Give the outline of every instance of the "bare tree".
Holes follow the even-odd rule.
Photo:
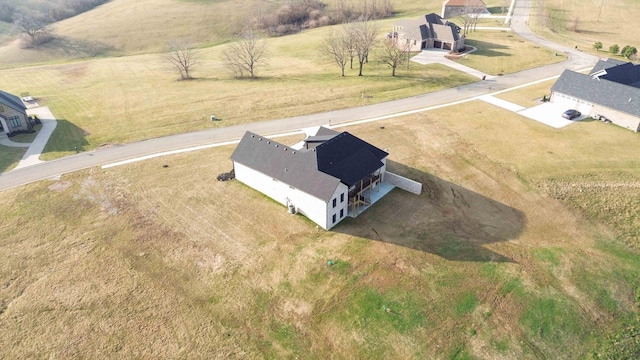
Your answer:
[[[346,24],[342,30],[344,34],[345,38],[344,39],[348,57],[349,57],[350,69],[353,69],[353,61],[357,55],[355,43],[356,41],[355,33],[354,24]]]
[[[364,20],[365,21],[360,21],[350,26],[349,36],[352,40],[355,51],[359,64],[359,72],[358,76],[363,76],[363,65],[368,62],[369,54],[376,45],[377,41],[377,35],[379,31],[379,26],[372,21]]]
[[[180,74],[182,80],[187,80],[192,79],[191,71],[198,63],[198,57],[193,47],[184,41],[173,41],[168,44],[169,52],[165,54],[165,58]]]
[[[391,67],[392,71],[392,76],[396,76],[396,70],[406,59],[405,55],[409,52],[410,44],[409,42],[403,41],[399,42],[396,38],[392,38],[389,42],[385,43],[385,45],[382,50],[382,62],[386,64]]]
[[[470,30],[475,31],[478,21],[479,17],[485,9],[484,5],[481,1],[475,0],[465,0],[464,6],[461,14],[463,25],[463,35],[467,35]]]
[[[338,31],[333,31],[329,34],[325,40],[325,48],[324,50],[341,69],[341,76],[345,77],[345,68],[349,54],[349,37],[344,28]]]
[[[501,13],[504,14],[506,10],[510,5],[510,0],[502,0],[501,5]]]
[[[229,46],[224,52],[224,54],[228,68],[233,72],[236,77],[244,77],[244,73],[248,73],[250,78],[256,78],[255,74],[256,68],[263,64],[263,59],[266,47],[263,38],[253,31],[247,31],[235,42],[229,45]]]
[[[336,7],[338,14],[342,22],[343,23],[347,23],[353,20],[355,14],[355,10],[351,1],[352,0],[338,0]]]
[[[33,46],[37,46],[51,40],[53,30],[51,24],[51,20],[45,17],[29,13],[16,13],[14,17],[14,21],[13,23],[16,29],[26,37],[27,45]]]

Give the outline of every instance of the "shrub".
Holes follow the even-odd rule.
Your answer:
[[[619,50],[619,46],[616,44],[609,46],[609,51],[610,53],[615,55],[618,54]]]
[[[627,45],[625,46],[624,46],[621,52],[621,53],[625,58],[630,59],[636,55],[637,53],[637,49],[634,47]]]

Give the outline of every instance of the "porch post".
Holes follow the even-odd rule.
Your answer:
[[[10,133],[8,125],[4,116],[0,116],[0,122],[2,125],[2,126],[4,133],[8,135]]]

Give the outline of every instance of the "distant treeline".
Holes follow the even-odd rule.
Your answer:
[[[66,0],[50,1],[28,0],[19,1],[5,0],[0,0],[0,21],[11,23],[14,22],[15,16],[20,13],[26,13],[30,15],[48,19],[51,23],[62,20],[90,10],[110,0]]]
[[[261,29],[272,35],[278,36],[297,32],[304,29],[365,19],[369,20],[385,18],[393,15],[392,0],[337,0],[330,6],[320,0],[287,0],[275,6],[259,10],[253,21],[253,27]]]

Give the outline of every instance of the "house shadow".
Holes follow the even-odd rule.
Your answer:
[[[512,54],[499,50],[503,49],[507,49],[510,47],[503,45],[494,43],[480,40],[469,39],[464,41],[466,44],[478,48],[478,50],[472,53],[477,56],[491,57],[506,56],[512,56]]]
[[[522,211],[455,184],[419,170],[388,160],[387,170],[423,183],[422,195],[415,195],[397,188],[356,218],[347,218],[331,230],[332,231],[413,249],[434,254],[450,260],[460,261],[497,262],[513,262],[510,258],[485,248],[485,245],[517,238],[526,226],[526,216]]]
[[[74,152],[86,151],[89,143],[85,137],[90,134],[83,129],[77,126],[73,123],[65,119],[57,119],[57,124],[55,129],[48,141],[42,153],[55,152],[55,153]]]
[[[86,58],[104,56],[116,50],[116,48],[110,45],[98,42],[87,41],[82,39],[60,36],[61,37],[56,37],[51,41],[40,46],[40,48],[52,56],[63,56],[75,58]]]

